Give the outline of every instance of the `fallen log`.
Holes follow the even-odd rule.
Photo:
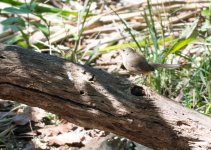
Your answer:
[[[84,127],[95,128],[108,131],[128,138],[146,146],[156,149],[179,150],[186,150],[195,149],[200,150],[211,149],[211,119],[206,116],[182,106],[176,102],[159,95],[152,91],[140,86],[134,86],[124,79],[112,76],[104,71],[95,69],[88,66],[73,63],[57,57],[39,53],[15,46],[10,46],[0,45],[0,98],[17,101],[31,106],[35,106],[60,115],[64,118],[71,122]]]

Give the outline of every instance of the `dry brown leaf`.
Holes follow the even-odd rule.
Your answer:
[[[32,121],[37,122],[38,122],[43,119],[43,118],[47,116],[47,112],[44,110],[40,108],[36,107],[31,107],[30,112],[31,110],[30,115],[30,117]]]
[[[58,135],[58,134],[67,132],[73,129],[73,127],[74,127],[76,126],[71,123],[65,123],[67,124],[62,124],[58,126],[55,126],[51,125],[47,126],[44,128],[38,130],[38,133],[42,133],[40,134],[47,136],[52,136],[50,135],[54,136]]]
[[[89,138],[90,138],[90,137],[86,135],[82,132],[78,133],[80,132],[76,133],[74,132],[70,132],[68,133],[64,133],[57,136],[52,137],[48,138],[49,143],[50,145],[55,144],[62,145],[66,144],[81,143]]]

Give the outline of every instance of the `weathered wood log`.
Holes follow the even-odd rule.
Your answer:
[[[130,83],[120,78],[115,77],[103,71],[99,70],[83,65],[75,64],[57,57],[38,53],[15,46],[8,46],[0,45],[0,98],[5,99],[12,100],[27,104],[31,106],[36,106],[60,115],[69,121],[78,125],[91,128],[96,128],[112,132],[118,135],[124,136],[139,143],[155,149],[179,150],[200,149],[211,149],[211,119],[208,117],[186,108],[175,102],[159,95],[142,87],[136,86],[132,87]]]

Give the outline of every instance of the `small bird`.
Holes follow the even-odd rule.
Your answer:
[[[131,73],[134,74],[140,74],[140,73],[145,75],[150,73],[154,71],[155,71],[155,69],[161,68],[174,69],[179,68],[182,66],[179,64],[164,64],[148,63],[148,62],[144,56],[136,52],[131,48],[127,47],[120,52],[122,56],[122,59],[124,67]]]

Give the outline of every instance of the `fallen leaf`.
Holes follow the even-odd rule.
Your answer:
[[[62,145],[66,144],[81,143],[86,139],[86,135],[83,134],[85,133],[80,133],[71,132],[67,133],[64,133],[57,136],[52,137],[48,138],[49,142],[50,145],[55,144]]]
[[[67,124],[62,124],[58,126],[51,125],[47,126],[44,126],[46,127],[38,130],[37,131],[37,132],[43,134],[41,135],[50,136],[55,136],[59,134],[65,133],[71,131],[75,126],[74,124],[70,123],[65,123]]]

